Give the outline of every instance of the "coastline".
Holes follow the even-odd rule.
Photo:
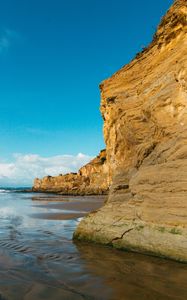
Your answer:
[[[43,192],[57,192],[63,195],[96,195],[108,193],[108,197],[103,206],[97,211],[91,213],[80,222],[74,234],[74,239],[99,243],[105,245],[109,245],[115,248],[144,253],[148,253],[153,255],[187,262],[187,157],[187,120],[186,116],[187,104],[187,71],[186,30],[187,4],[185,0],[176,0],[162,19],[150,45],[129,63],[100,84],[101,98],[101,112],[104,122],[103,132],[107,150],[102,150],[98,156],[89,163],[81,168],[78,172],[53,177],[48,175],[42,179],[35,178],[33,190]]]
[[[100,84],[101,96],[101,111],[104,122],[104,136],[106,144],[106,155],[109,166],[109,170],[112,181],[107,202],[97,212],[91,213],[80,222],[74,234],[74,239],[94,242],[120,249],[144,253],[164,257],[187,263],[187,142],[187,91],[186,87],[187,79],[187,50],[186,46],[187,10],[187,2],[183,0],[176,0],[162,19],[153,38],[153,42],[141,54],[137,56],[129,63]]]

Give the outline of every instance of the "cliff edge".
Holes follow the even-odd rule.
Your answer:
[[[108,178],[113,178],[107,203],[99,210],[90,214],[81,221],[74,235],[77,239],[97,242],[119,248],[167,257],[187,262],[187,0],[176,0],[160,24],[151,44],[145,49],[129,64],[124,67],[100,85],[102,98],[101,105],[101,111],[104,121],[104,136],[106,144],[106,157],[108,164]]]
[[[72,173],[51,177],[53,176],[47,176],[41,179],[37,178],[35,179],[33,188],[31,189],[35,192],[49,192],[58,193],[66,195],[92,195],[107,194],[110,182],[108,174],[108,165],[106,159],[106,150],[102,150],[99,155],[90,162],[84,166],[76,173]]]

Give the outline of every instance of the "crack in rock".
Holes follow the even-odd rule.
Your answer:
[[[124,232],[123,233],[120,237],[113,238],[110,243],[111,244],[113,244],[113,242],[118,240],[123,239],[123,238],[125,235],[126,234],[133,230],[134,228],[135,227],[131,228],[127,230]]]

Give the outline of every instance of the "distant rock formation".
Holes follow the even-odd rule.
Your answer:
[[[162,20],[150,46],[142,51],[132,62],[124,67],[100,85],[102,98],[101,110],[104,121],[104,136],[106,144],[106,157],[108,166],[109,178],[113,177],[113,181],[111,186],[107,203],[99,210],[90,214],[82,220],[74,234],[74,238],[102,243],[124,249],[167,257],[187,262],[187,0],[177,0],[170,9]]]
[[[42,179],[36,178],[34,182],[33,191],[38,192],[53,192],[62,194],[67,195],[84,195],[103,194],[107,194],[110,182],[108,174],[108,167],[106,159],[106,150],[102,150],[99,155],[95,158],[89,163],[84,166],[76,173],[72,173],[53,177],[51,176],[47,176]]]

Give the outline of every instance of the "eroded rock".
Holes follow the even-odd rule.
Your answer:
[[[108,200],[104,207],[83,219],[79,225],[74,235],[75,238],[98,242],[120,248],[163,256],[187,262],[187,0],[177,0],[169,10],[159,26],[152,42],[148,48],[136,56],[134,60],[101,84],[101,110],[104,121],[104,136],[106,144],[106,154],[108,165],[109,178],[113,178]]]
[[[95,158],[89,163],[82,167],[77,173],[73,173],[62,175],[51,177],[53,176],[47,176],[42,179],[36,178],[34,182],[33,191],[38,192],[51,192],[60,193],[66,195],[84,195],[103,194],[107,194],[109,186],[108,167],[106,159],[106,151],[102,150],[99,155]]]

